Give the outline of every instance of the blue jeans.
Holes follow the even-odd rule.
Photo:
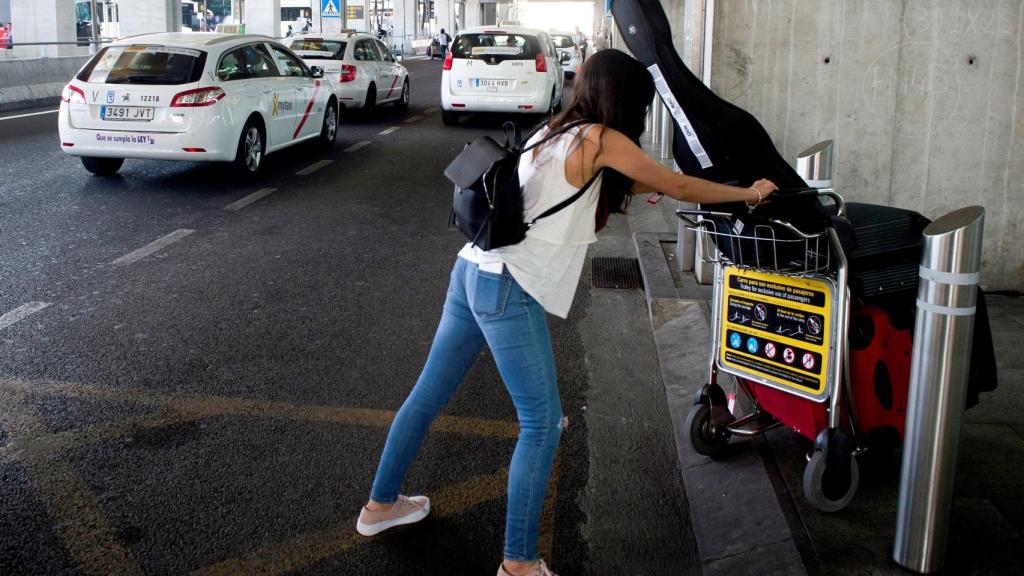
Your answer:
[[[396,500],[402,481],[432,421],[446,404],[476,360],[486,341],[517,411],[520,430],[509,471],[504,559],[528,562],[535,559],[539,520],[560,435],[561,410],[551,342],[543,308],[519,286],[507,271],[499,275],[479,270],[477,265],[459,257],[455,265],[438,329],[421,375],[393,421],[372,488],[371,499],[387,504]]]

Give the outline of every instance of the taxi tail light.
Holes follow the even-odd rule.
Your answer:
[[[210,106],[214,104],[225,96],[224,91],[218,87],[207,87],[198,89],[190,90],[176,94],[173,98],[170,105],[172,107],[201,107]]]
[[[354,65],[342,64],[341,69],[340,82],[351,82],[355,80],[357,73],[357,69]]]
[[[451,70],[453,65],[453,53],[449,50],[446,55],[443,66],[443,70]]]
[[[546,60],[543,53],[538,53],[536,57],[536,72],[547,72]]]
[[[76,103],[85,104],[86,102],[84,91],[80,88],[69,83],[64,89],[61,96],[61,101],[68,103]]]

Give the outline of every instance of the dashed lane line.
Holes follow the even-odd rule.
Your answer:
[[[0,121],[9,120],[28,117],[46,114],[56,113],[60,110],[56,110],[51,110],[31,113],[16,115],[12,116],[0,117]]]
[[[309,175],[326,166],[334,162],[334,160],[326,159],[317,162],[295,173],[300,176],[305,176]]]
[[[29,302],[0,316],[0,331],[8,327],[49,306],[51,303],[41,302]]]
[[[396,131],[401,127],[398,126],[392,126],[378,133],[380,135],[388,135]]]
[[[77,564],[77,573],[92,575],[118,574],[123,575],[139,575],[144,574],[132,551],[122,543],[116,530],[109,524],[98,502],[89,487],[63,455],[55,457],[22,457],[21,462],[28,476],[39,491],[51,521],[65,548]],[[27,397],[27,390],[7,389],[0,387],[0,424],[7,432],[11,441],[16,442],[23,437],[36,437],[46,434],[47,428],[35,411]]]
[[[369,141],[361,141],[343,150],[345,152],[353,152],[358,150],[372,143]]]
[[[404,120],[404,123],[409,124],[416,122],[422,119],[424,117],[421,115],[415,115]]]
[[[276,191],[278,188],[263,188],[225,207],[226,210],[233,211],[238,211]]]
[[[131,264],[148,256],[186,237],[194,232],[194,230],[188,229],[178,229],[160,238],[111,262],[112,265],[124,265]]]
[[[372,540],[356,533],[353,520],[346,520],[320,532],[295,537],[277,545],[256,550],[239,558],[228,560],[192,571],[192,576],[245,576],[257,574],[266,576],[291,573],[301,568],[348,551],[360,544]],[[443,518],[453,516],[484,503],[495,501],[505,497],[507,492],[508,470],[502,469],[496,473],[480,476],[442,488],[431,496],[431,516]]]
[[[429,107],[431,108],[427,108],[424,112],[424,114],[432,114],[440,110],[436,107]]]

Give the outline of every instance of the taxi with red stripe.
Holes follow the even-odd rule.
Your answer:
[[[410,95],[410,83],[407,70],[381,41],[368,34],[355,32],[337,33],[314,33],[295,35],[282,41],[304,60],[307,65],[323,67],[326,76],[332,80],[340,105],[345,108],[371,110],[378,104],[391,103],[402,110],[408,107]]]
[[[318,66],[309,67],[291,50],[267,36],[208,33],[163,33],[130,37],[106,46],[90,59],[63,90],[58,118],[61,148],[67,154],[80,157],[85,168],[96,175],[113,176],[128,158],[231,162],[243,176],[257,174],[267,154],[304,141],[318,139],[324,146],[332,146],[337,135],[339,106],[332,82]]]

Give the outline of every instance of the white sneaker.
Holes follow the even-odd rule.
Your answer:
[[[407,497],[403,495],[399,495],[398,499],[391,508],[385,511],[374,512],[363,506],[357,522],[357,531],[363,536],[372,536],[393,527],[417,522],[428,516],[430,509],[430,500],[425,496]]]

